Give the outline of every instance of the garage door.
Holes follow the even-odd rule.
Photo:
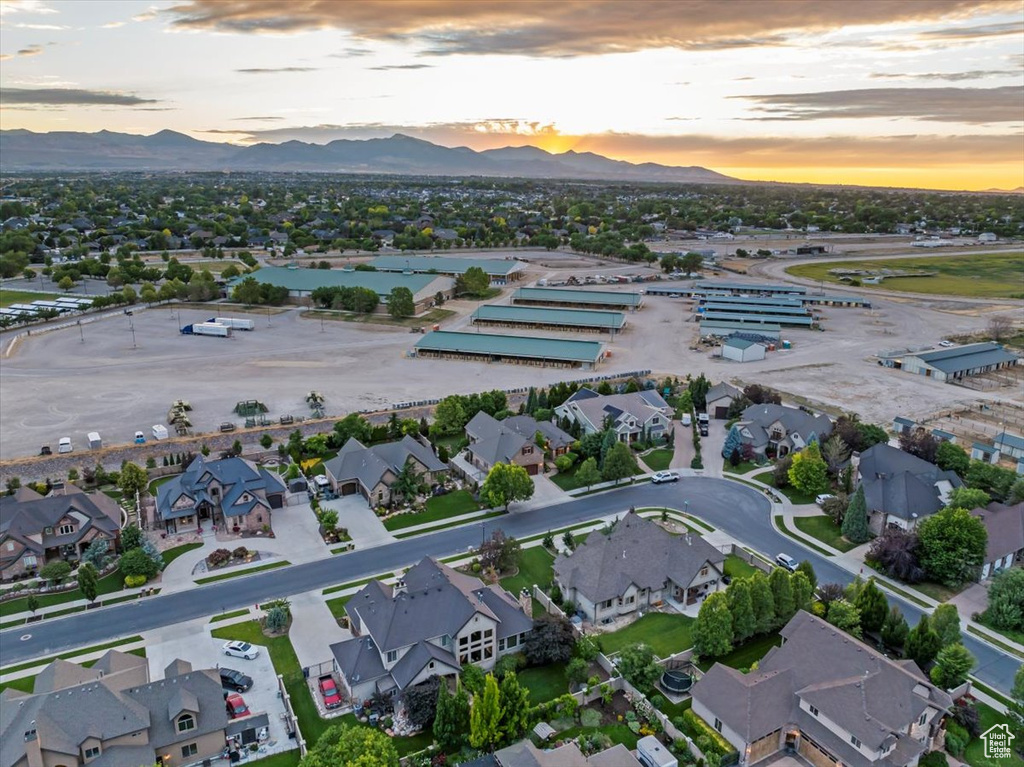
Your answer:
[[[720,406],[715,407],[714,415],[715,419],[723,419],[723,420],[728,418],[728,407]]]
[[[538,464],[533,464],[525,466],[527,473],[532,476],[538,474],[539,466]]]

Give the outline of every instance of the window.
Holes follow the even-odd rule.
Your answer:
[[[8,541],[6,544],[6,550],[9,552],[14,550],[15,546],[14,542]]]
[[[386,659],[387,663],[393,663],[397,660],[398,656],[397,650],[392,650],[387,652]]]
[[[599,605],[600,609],[608,609],[612,607],[613,603],[613,599],[608,599]]]
[[[493,629],[486,629],[484,632],[484,636],[487,640],[494,636],[493,635]]]
[[[183,758],[191,757],[196,755],[198,751],[196,743],[192,743],[181,747],[181,753]]]
[[[23,557],[23,565],[28,568],[33,568],[37,566],[38,561],[36,556],[30,554]]]
[[[722,724],[721,720],[716,717],[714,721],[714,726],[715,730],[721,733],[722,729]]]
[[[855,736],[851,735],[850,740],[850,741],[855,747],[860,748],[862,745],[861,741]]]
[[[516,647],[519,639],[518,635],[512,635],[505,640],[505,646],[510,649]]]
[[[809,708],[811,714],[816,717],[819,716],[819,709],[812,705],[810,705]]]
[[[451,639],[450,635],[444,635],[441,640],[442,647],[447,647],[451,645]]]
[[[918,724],[923,726],[926,723],[927,719],[927,711],[923,713],[922,713],[918,721]]]
[[[522,452],[523,455],[532,455],[533,451],[533,447],[529,445],[523,447]]]
[[[99,756],[101,752],[101,748],[97,746],[84,749],[84,759],[91,759]]]
[[[65,524],[60,526],[59,531],[59,535],[68,535],[74,533],[76,527],[72,524]]]
[[[700,570],[700,575],[703,576],[707,576],[709,571],[709,567],[705,566]]]
[[[506,640],[504,639],[499,639],[498,644],[498,648],[499,652],[505,651],[506,649]]]
[[[188,732],[195,728],[195,718],[190,714],[182,714],[177,721],[177,731],[180,733]]]

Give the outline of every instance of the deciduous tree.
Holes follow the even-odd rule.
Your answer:
[[[774,568],[769,576],[769,583],[774,601],[777,625],[783,625],[792,617],[796,610],[795,602],[792,589],[791,574],[782,568]]]
[[[985,614],[986,618],[992,622],[997,628],[1020,631],[1024,629],[1024,569],[1013,567],[998,574],[993,578],[988,594],[989,606]]]
[[[957,687],[965,681],[975,664],[975,658],[959,641],[945,647],[939,651],[936,657],[936,665],[932,668],[930,675],[932,682],[941,688],[947,690]]]
[[[762,572],[758,571],[749,578],[751,594],[751,600],[755,618],[756,634],[766,633],[772,630],[776,624],[776,614],[774,600],[768,579]]]
[[[789,480],[793,487],[809,495],[815,495],[823,492],[828,489],[827,466],[821,455],[818,445],[812,442],[792,457],[792,465],[789,471]]]
[[[861,636],[860,615],[858,609],[844,598],[835,600],[829,604],[826,619],[829,623],[858,638]]]
[[[733,635],[736,642],[741,643],[755,634],[756,628],[756,621],[752,605],[749,581],[745,578],[737,578],[730,584],[725,593],[728,600],[729,610],[731,615]]]
[[[136,464],[125,460],[121,465],[121,469],[118,481],[118,486],[124,496],[134,502],[137,493],[141,495],[145,490],[148,484],[148,476],[147,472]]]
[[[78,588],[89,603],[94,602],[98,595],[98,574],[95,567],[89,562],[83,562],[79,567],[77,575]]]
[[[860,591],[854,603],[860,614],[860,624],[863,630],[869,632],[878,632],[884,623],[888,613],[888,604],[884,594],[875,583],[875,579],[871,577]]]
[[[922,670],[933,661],[941,648],[941,639],[931,627],[928,614],[924,614],[914,628],[910,630],[905,646],[906,654],[910,659],[914,660]]]
[[[662,669],[657,663],[653,650],[647,644],[639,643],[627,646],[618,654],[616,667],[625,679],[642,691],[650,691],[662,673]]]
[[[814,593],[813,588],[805,573],[799,570],[791,575],[791,582],[794,604],[797,611],[801,610],[810,611],[814,600]]]
[[[516,673],[510,671],[502,678],[499,689],[500,708],[501,712],[500,730],[505,743],[511,743],[517,741],[525,734],[530,722],[530,711],[529,690],[519,683]]]
[[[533,630],[526,636],[523,649],[529,663],[533,665],[545,665],[551,663],[567,663],[572,656],[575,640],[572,628],[566,619],[552,615],[546,614],[534,620]]]
[[[588,488],[588,489],[601,481],[601,474],[598,468],[596,459],[593,456],[583,461],[577,469],[575,476],[578,483]]]
[[[694,652],[703,658],[717,658],[731,651],[733,638],[732,619],[726,595],[721,592],[714,592],[706,598],[700,608],[693,632]]]
[[[516,464],[507,464],[499,462],[493,465],[480,489],[481,496],[493,508],[507,508],[510,503],[517,501],[529,499],[533,495],[534,489],[533,483],[525,468]]]
[[[987,532],[982,521],[972,515],[965,509],[948,507],[922,521],[918,528],[918,535],[920,542],[920,563],[929,577],[951,588],[956,588],[975,577],[984,560],[987,543]]]
[[[967,452],[961,447],[949,441],[943,440],[938,446],[936,450],[936,463],[942,470],[950,470],[955,472],[962,477],[966,475],[970,464],[970,458]]]
[[[395,318],[411,317],[415,312],[415,304],[412,292],[406,287],[399,286],[392,289],[388,296],[387,301],[388,311],[391,316]]]
[[[931,617],[931,628],[938,634],[942,648],[962,641],[960,627],[960,620],[956,604],[944,603],[935,608]]]
[[[612,481],[617,483],[621,480],[634,475],[637,470],[637,462],[630,448],[623,442],[616,442],[608,452],[605,459],[602,471],[602,478],[606,481]]]
[[[399,767],[399,757],[393,740],[378,729],[357,725],[330,726],[319,738],[300,763],[300,767],[380,767]]]

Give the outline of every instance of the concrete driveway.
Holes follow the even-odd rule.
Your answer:
[[[351,638],[351,632],[340,627],[318,590],[290,597],[290,606],[293,620],[290,636],[296,655],[301,666],[307,667],[330,661],[333,657],[330,650],[330,645]]]
[[[354,544],[357,549],[367,548],[391,542],[395,540],[361,495],[348,495],[333,500],[321,502],[321,508],[328,508],[338,512],[338,526],[347,528]]]
[[[984,612],[988,607],[988,591],[991,581],[986,581],[979,583],[973,583],[947,602],[956,606],[962,621],[970,620],[973,614]]]

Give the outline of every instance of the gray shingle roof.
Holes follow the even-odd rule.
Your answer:
[[[383,664],[380,652],[370,635],[351,639],[329,646],[339,668],[349,682],[353,684],[381,678],[388,674]]]
[[[656,414],[670,415],[672,409],[656,391],[650,390],[640,392],[606,395],[601,395],[583,387],[566,400],[560,408],[567,408],[573,404],[585,418],[597,430],[602,430],[605,418],[610,416],[617,424],[632,416],[641,426]]]
[[[742,391],[726,382],[720,382],[709,389],[706,396],[706,402],[711,403],[721,398],[728,397],[735,399],[742,395]]]
[[[465,430],[471,441],[471,450],[480,460],[489,465],[500,462],[510,463],[517,456],[524,445],[533,442],[538,430],[550,441],[553,448],[565,447],[573,442],[573,438],[553,424],[546,422],[540,422],[529,416],[515,416],[500,422],[481,410],[467,423]]]
[[[391,670],[391,674],[400,689],[405,689],[424,669],[431,661],[446,665],[451,672],[457,672],[462,668],[455,657],[449,652],[438,646],[428,642],[422,641],[412,647]]]
[[[705,564],[709,563],[721,570],[725,556],[700,536],[673,536],[656,524],[633,513],[627,513],[608,536],[596,530],[569,556],[560,555],[552,567],[563,590],[574,588],[589,600],[597,603],[620,596],[632,583],[639,588],[661,589],[668,578],[683,588],[690,583]]]
[[[993,501],[985,509],[977,508],[969,512],[982,520],[988,534],[986,556],[985,561],[990,563],[1024,549],[1024,502],[1009,506]]]
[[[433,452],[411,436],[407,435],[398,441],[382,444],[367,448],[354,438],[350,438],[335,457],[325,463],[325,469],[339,482],[355,480],[361,483],[368,492],[374,489],[390,472],[396,475],[401,472],[409,458],[414,458],[430,472],[444,471],[448,468],[435,456]]]
[[[914,514],[921,518],[936,513],[943,505],[936,482],[947,481],[955,488],[963,484],[954,472],[941,470],[937,466],[904,451],[881,442],[861,453],[858,470],[869,510],[890,514],[906,520],[912,519]]]
[[[828,416],[811,414],[797,408],[772,404],[750,405],[744,410],[736,427],[749,432],[749,439],[744,436],[744,440],[756,447],[761,447],[769,443],[768,429],[776,422],[780,422],[788,435],[798,446],[807,445],[814,436],[819,442],[824,442],[832,430],[832,423]]]
[[[194,507],[205,501],[214,505],[219,504],[224,514],[229,517],[247,514],[257,506],[270,508],[264,500],[268,494],[285,493],[285,485],[278,475],[267,471],[248,460],[237,457],[208,461],[202,456],[197,456],[184,472],[159,487],[157,493],[157,509],[161,519],[166,520],[194,514]],[[209,486],[214,479],[224,488],[219,501],[210,495]],[[189,508],[173,509],[174,504],[183,496],[193,502]]]

